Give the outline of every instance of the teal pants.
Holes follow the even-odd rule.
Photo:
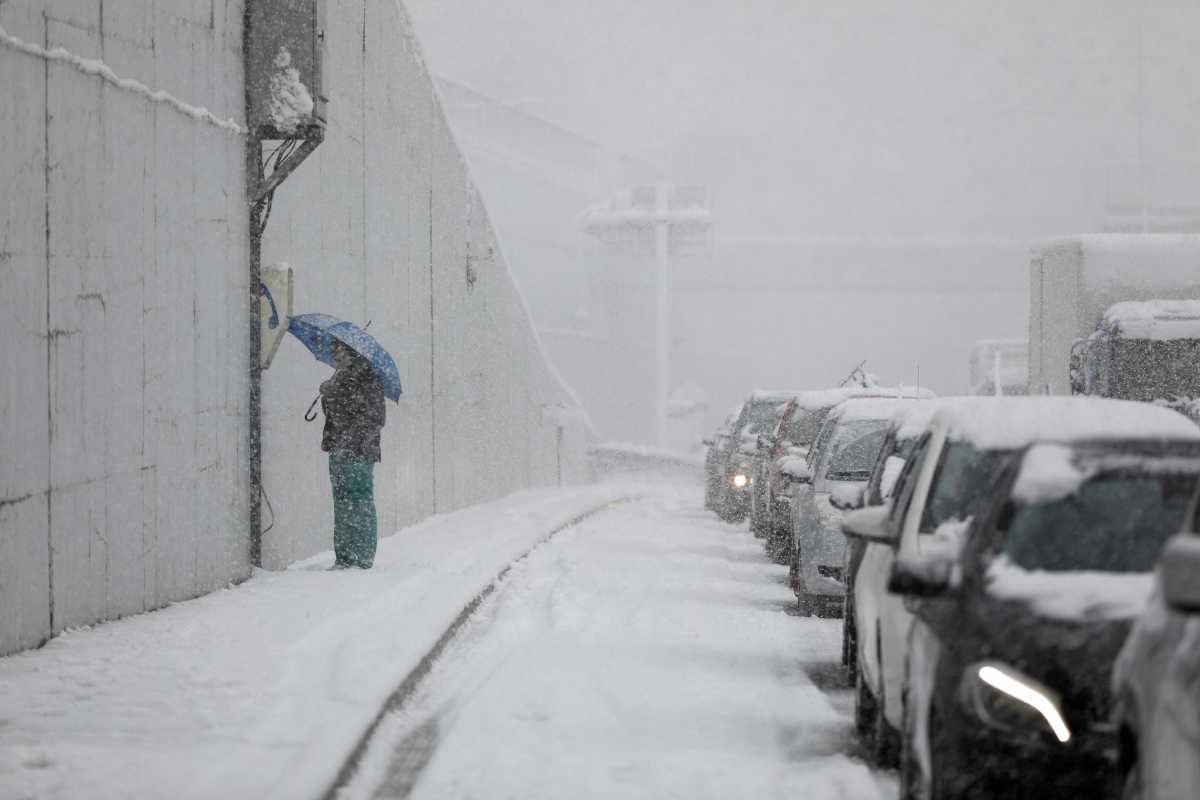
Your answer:
[[[377,517],[373,494],[373,471],[375,464],[373,460],[330,454],[329,465],[334,505],[334,538],[335,560],[336,565],[367,568],[372,567],[377,547]]]

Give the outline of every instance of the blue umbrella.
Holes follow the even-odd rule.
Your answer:
[[[374,338],[356,325],[326,314],[313,313],[290,317],[288,323],[288,331],[301,341],[318,360],[330,366],[336,366],[332,353],[332,344],[336,340],[349,347],[365,359],[381,382],[385,396],[397,403],[402,393],[401,381],[397,367],[392,357]]]

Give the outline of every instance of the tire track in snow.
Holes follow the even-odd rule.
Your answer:
[[[687,782],[701,796],[736,796],[720,789],[737,788],[738,796],[788,797],[803,791],[816,800],[864,800],[882,796],[869,770],[845,750],[851,721],[828,705],[828,694],[811,679],[806,666],[834,660],[834,620],[796,620],[785,613],[790,594],[777,582],[777,571],[742,530],[714,523],[674,497],[662,497],[644,514],[640,506],[575,530],[519,566],[442,656],[436,673],[382,729],[348,795],[373,797],[450,796],[671,796]]]
[[[363,758],[380,726],[388,716],[400,712],[421,686],[432,670],[438,659],[485,602],[505,580],[516,567],[557,535],[607,511],[640,499],[631,496],[606,503],[581,513],[550,531],[524,553],[512,561],[485,587],[467,603],[435,643],[390,695],[344,762],[334,782],[322,796],[323,800],[337,800],[356,775]],[[413,732],[413,770],[405,772],[411,775],[411,782],[406,786],[400,781],[394,788],[404,793],[395,796],[407,796],[420,772],[436,748],[436,717]]]

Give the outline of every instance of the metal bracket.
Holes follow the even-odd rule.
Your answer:
[[[259,184],[249,200],[252,206],[260,203],[272,193],[323,141],[323,132],[305,139],[295,152],[278,165],[276,169]]]

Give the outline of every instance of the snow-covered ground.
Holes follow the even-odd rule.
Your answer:
[[[561,534],[517,567],[437,663],[429,679],[406,706],[384,722],[345,798],[670,798],[737,797],[872,800],[893,794],[891,779],[877,777],[849,754],[855,749],[844,691],[829,695],[815,684],[837,672],[841,621],[804,619],[788,614],[795,601],[785,584],[786,569],[767,562],[756,539],[700,510],[700,491],[659,490],[643,501],[613,509]]]
[[[753,537],[702,512],[700,489],[660,484],[658,478],[531,492],[428,521],[384,539],[375,571],[327,572],[328,554],[279,573],[259,572],[241,586],[150,614],[64,634],[39,650],[0,660],[0,798],[321,798],[384,702],[476,594],[525,553],[438,660],[409,703],[384,720],[345,797],[802,797],[871,800],[894,794],[894,781],[872,773],[853,756],[848,690],[826,685],[839,679],[840,621],[794,618],[784,570],[767,562]],[[547,533],[589,509],[599,512],[541,545]]]
[[[258,572],[242,585],[160,611],[63,634],[40,649],[0,660],[0,798],[317,798],[332,783],[345,758],[392,691],[426,653],[463,607],[505,567],[555,528],[582,512],[642,491],[628,484],[607,483],[588,487],[522,492],[500,501],[431,519],[383,540],[374,571],[326,572],[331,553],[302,562],[285,572]]]

